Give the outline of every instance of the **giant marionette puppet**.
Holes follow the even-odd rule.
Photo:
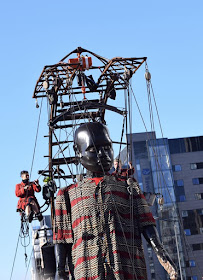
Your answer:
[[[75,280],[80,280],[84,279],[93,280],[97,279],[101,280],[105,279],[112,280],[143,279],[147,280],[145,261],[142,245],[141,234],[143,235],[149,244],[154,250],[160,262],[170,275],[170,279],[176,279],[177,275],[176,268],[171,259],[161,245],[155,225],[155,221],[144,197],[136,181],[132,179],[128,179],[128,181],[118,180],[116,176],[108,174],[113,162],[113,156],[112,143],[107,128],[100,123],[89,123],[81,125],[76,131],[74,140],[75,149],[81,163],[89,172],[90,176],[83,179],[76,184],[67,187],[59,190],[56,200],[56,217],[54,229],[54,241],[60,248],[58,251],[58,271],[63,274],[65,265],[66,254],[70,254],[71,243],[72,245],[72,259],[74,267],[74,276]]]

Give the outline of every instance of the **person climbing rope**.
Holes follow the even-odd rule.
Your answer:
[[[17,211],[22,213],[24,211],[30,224],[32,222],[34,214],[35,214],[39,221],[40,221],[44,218],[40,212],[40,207],[36,197],[35,198],[34,191],[39,192],[41,191],[41,187],[39,184],[38,180],[33,181],[35,182],[30,182],[29,179],[29,172],[24,170],[20,172],[21,179],[22,177],[22,182],[16,185],[15,192],[16,196],[19,197],[18,203],[17,206]]]

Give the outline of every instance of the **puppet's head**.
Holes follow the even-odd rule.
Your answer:
[[[113,162],[113,155],[112,142],[110,138],[109,133],[106,126],[100,123],[95,122],[93,123],[89,123],[83,124],[76,130],[74,140],[74,146],[76,153],[79,158],[82,165],[88,170],[92,172],[100,172],[104,173],[110,170],[112,166]]]

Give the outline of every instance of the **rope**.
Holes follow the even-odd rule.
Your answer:
[[[74,182],[74,180],[73,173],[72,173],[68,163],[67,162],[64,154],[60,144],[59,143],[58,139],[54,131],[53,130],[53,135],[54,135],[60,149],[65,161],[71,175]]]
[[[127,91],[128,95],[128,99],[129,117],[129,122],[130,146],[130,151],[129,153],[130,157],[130,161],[132,161],[132,94],[130,94],[130,90],[128,85],[128,89]],[[135,231],[134,226],[134,209],[133,192],[133,188],[134,187],[130,186],[130,191],[132,195],[131,196],[130,211],[132,226],[132,246],[133,250],[132,251],[133,258],[134,260],[135,252],[135,240],[134,235]],[[137,277],[135,273],[136,278],[137,280]],[[127,131],[127,126],[126,129]],[[134,280],[134,275],[133,278]]]
[[[37,130],[35,140],[33,155],[31,166],[30,173],[30,177],[31,177],[33,166],[35,155],[37,141],[39,129],[40,120],[41,116],[42,106],[43,98],[41,99],[40,110],[38,120]]]
[[[174,208],[174,210],[176,209],[178,220],[182,234],[183,238],[183,242],[184,242],[187,249],[188,247],[190,251],[195,258],[194,253],[190,246],[186,237],[184,233],[184,228],[182,220],[180,216],[180,214],[176,206],[171,197],[169,190],[162,172],[161,169],[158,159],[154,162],[158,163],[155,165],[158,166],[157,170],[160,169],[163,179],[164,182]],[[150,94],[150,89],[151,87],[152,95],[155,107],[158,120],[162,138],[164,140],[164,147],[166,154],[167,156],[168,154],[168,152],[166,148],[167,143],[165,143],[167,141],[164,139],[163,132],[158,109],[155,97],[154,91],[152,85],[151,80],[147,82],[148,93]],[[197,268],[200,273],[201,273],[200,268],[197,261]],[[170,175],[171,173],[171,178],[173,178],[171,169],[169,169]],[[161,219],[162,228],[162,232],[163,230],[163,221]],[[148,67],[146,61],[146,68],[148,71]],[[188,257],[189,255],[186,249],[186,253]],[[160,183],[161,192],[162,192],[162,188]],[[151,104],[151,111],[152,109],[152,102]],[[150,97],[150,103],[151,101],[151,95]],[[173,219],[171,222],[175,222]],[[155,155],[158,153],[154,153]],[[160,177],[159,175],[159,179],[160,181]],[[190,266],[190,270],[191,272],[191,268]],[[151,112],[152,114],[152,111]],[[160,158],[160,155],[159,156]],[[157,175],[158,177],[158,174]]]
[[[126,240],[124,232],[121,221],[120,222],[123,234],[125,239],[126,244],[127,246],[127,240]],[[116,206],[115,203],[114,199],[112,199],[113,201],[113,203],[116,209],[118,215],[118,211]],[[102,164],[101,164],[103,175],[105,175],[105,172]],[[129,255],[133,266],[133,264],[132,260],[131,255],[128,247]],[[60,144],[59,143],[59,148],[60,148],[62,155],[63,153],[64,158],[65,158],[64,154],[61,148]],[[95,145],[94,140],[93,143],[95,149],[97,153],[97,156],[98,154],[98,152]],[[58,143],[58,140],[56,135],[53,131],[53,133]],[[80,214],[80,219],[81,217],[81,212]],[[87,125],[87,128],[89,131],[88,127]],[[99,155],[98,157],[100,161]],[[70,168],[69,171],[71,172]],[[104,207],[103,204],[102,207]],[[133,268],[134,270],[134,265]],[[118,216],[119,218],[119,215]],[[137,277],[136,278],[137,280]]]
[[[19,233],[17,243],[14,257],[12,267],[10,276],[10,280],[12,279],[13,271],[15,263],[17,253],[19,241],[20,239],[20,231]],[[20,230],[21,232],[21,229]]]
[[[29,260],[27,267],[25,276],[24,280],[26,280],[28,271],[29,268],[32,255],[32,254],[34,251],[34,247],[33,247],[30,255]]]

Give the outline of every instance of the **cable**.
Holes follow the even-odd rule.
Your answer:
[[[41,116],[42,107],[43,97],[41,100],[40,110],[38,119],[37,130],[35,140],[33,155],[32,160],[30,172],[30,177],[31,177],[33,166],[35,155],[37,141],[39,129],[40,120]]]
[[[15,263],[17,253],[19,241],[20,239],[20,235],[21,229],[20,229],[17,242],[15,253],[12,266],[10,277],[10,280],[12,279],[13,271]]]
[[[29,268],[32,255],[32,254],[34,251],[34,247],[33,247],[30,255],[29,260],[27,267],[25,276],[24,280],[26,280],[28,271]]]

